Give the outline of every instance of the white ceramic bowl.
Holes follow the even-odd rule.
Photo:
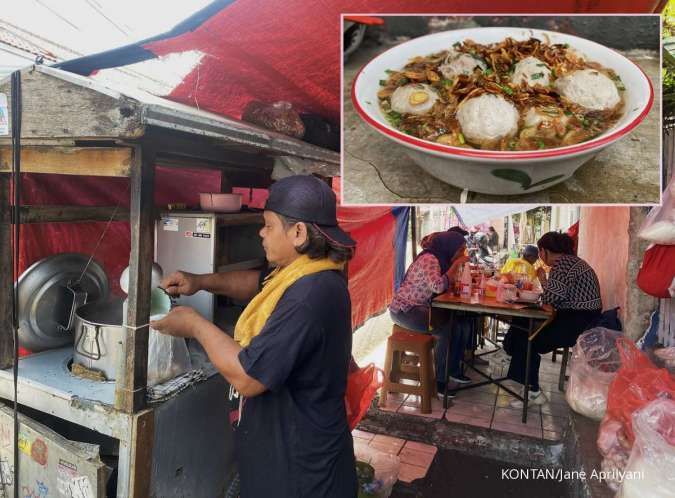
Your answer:
[[[524,301],[536,302],[539,298],[541,294],[540,292],[534,291],[523,290],[519,290],[518,292],[519,296],[520,299]]]
[[[512,195],[539,191],[566,180],[582,165],[608,146],[634,129],[647,115],[653,104],[654,94],[650,80],[638,66],[617,52],[600,44],[575,36],[549,31],[520,28],[504,28],[500,27],[457,30],[437,33],[413,39],[392,48],[376,57],[361,69],[352,85],[352,102],[360,116],[370,125],[386,137],[404,146],[407,153],[415,162],[432,175],[445,182],[475,192],[498,195]],[[469,149],[443,145],[408,135],[391,126],[380,109],[377,94],[380,88],[379,81],[385,78],[387,69],[399,70],[414,56],[423,56],[449,48],[455,43],[469,39],[482,44],[499,42],[508,37],[523,41],[532,37],[551,43],[567,43],[589,59],[615,71],[620,77],[626,89],[624,93],[625,104],[623,115],[613,127],[591,140],[570,146],[534,151],[498,151]]]

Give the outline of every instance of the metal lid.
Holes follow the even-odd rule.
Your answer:
[[[40,260],[27,269],[19,278],[19,342],[21,346],[35,352],[64,346],[73,342],[73,333],[68,327],[74,304],[106,299],[109,292],[109,282],[104,270],[98,263],[92,260],[78,285],[74,285],[79,278],[89,259],[88,255],[73,253],[63,253]]]

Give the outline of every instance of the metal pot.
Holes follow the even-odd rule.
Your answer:
[[[123,304],[122,300],[117,299],[109,301],[100,301],[88,303],[77,309],[74,326],[75,339],[74,344],[74,362],[91,369],[101,371],[109,381],[115,379],[118,357],[122,348],[122,341],[124,337],[123,316]]]

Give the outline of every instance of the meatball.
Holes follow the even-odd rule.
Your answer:
[[[439,97],[436,91],[430,85],[424,84],[410,84],[400,87],[395,90],[391,97],[391,109],[399,113],[407,113],[419,115],[429,112]]]
[[[605,110],[614,108],[621,102],[621,98],[614,82],[602,72],[591,69],[584,69],[571,72],[567,75],[560,78],[555,81],[554,85],[556,89],[563,97],[579,105],[591,110]]]
[[[467,140],[483,147],[494,147],[501,139],[514,136],[518,130],[519,113],[513,104],[500,96],[491,94],[486,94],[463,101],[460,105],[457,112],[457,118],[463,133]]]
[[[530,86],[537,86],[535,85],[547,86],[550,84],[551,76],[551,71],[545,63],[535,57],[530,56],[518,62],[515,66],[512,81],[514,84],[519,85],[523,82]]]
[[[439,69],[445,78],[452,79],[460,75],[471,75],[475,69],[477,67],[483,71],[487,69],[485,62],[471,55],[463,53],[457,55],[457,53],[451,52]]]

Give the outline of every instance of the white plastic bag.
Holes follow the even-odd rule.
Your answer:
[[[162,334],[150,328],[148,346],[148,361],[147,382],[149,386],[153,386],[171,379],[192,369],[190,358],[185,339]],[[150,321],[161,320],[165,315],[152,315]]]
[[[621,365],[619,352],[616,346],[616,340],[622,333],[599,327],[590,330],[580,335],[572,351],[569,372],[569,381],[566,391],[566,398],[571,408],[576,412],[595,420],[602,420],[606,411],[609,386]]]
[[[662,205],[653,208],[645,219],[638,233],[639,237],[661,245],[675,245],[675,177],[674,175],[663,194],[663,201]]]
[[[605,482],[613,491],[617,491],[621,483],[621,476],[627,465],[629,459],[631,448],[631,444],[626,435],[621,422],[607,417],[601,424],[599,429],[597,441],[597,446],[600,453],[603,457],[601,464],[601,471],[606,475]]]
[[[388,498],[392,491],[394,485],[398,479],[399,474],[400,460],[398,456],[386,453],[378,450],[370,446],[362,445],[355,445],[355,457],[358,462],[363,462],[373,467],[374,471],[374,479],[369,483],[360,483],[360,492],[359,496],[365,496],[377,498]]]
[[[635,413],[633,417],[633,427],[635,434],[635,440],[621,488],[616,498],[675,498],[675,401],[668,399],[658,399],[651,402]]]

